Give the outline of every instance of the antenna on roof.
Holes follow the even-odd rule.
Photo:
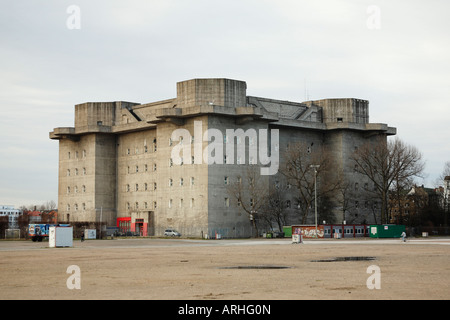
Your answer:
[[[305,98],[304,96],[305,101],[309,101],[309,91],[308,93],[306,78],[304,80],[304,87],[305,93],[304,91],[305,96]]]

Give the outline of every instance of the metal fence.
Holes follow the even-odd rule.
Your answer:
[[[418,237],[423,236],[424,232],[425,233],[429,236],[446,236],[450,235],[450,227],[438,226],[420,226],[416,227],[406,227],[406,232],[409,236],[414,237]]]
[[[239,238],[248,238],[252,236],[253,231],[251,226],[249,227],[244,227],[222,228],[213,228],[209,229],[196,227],[189,227],[167,228],[154,228],[149,234],[153,236],[164,236],[165,229],[170,229],[178,231],[181,235],[181,237],[188,238],[216,239]]]
[[[21,234],[20,229],[6,229],[5,232],[5,239],[20,239]]]

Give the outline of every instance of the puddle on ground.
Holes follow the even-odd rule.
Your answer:
[[[293,267],[287,266],[269,265],[257,265],[255,266],[233,266],[223,267],[219,267],[219,269],[288,269]]]
[[[377,259],[374,257],[356,256],[351,256],[349,257],[337,257],[328,259],[312,260],[310,261],[313,262],[333,262],[352,261],[369,261]]]

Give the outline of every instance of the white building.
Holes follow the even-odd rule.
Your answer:
[[[22,216],[22,211],[18,209],[14,209],[14,207],[12,206],[4,205],[0,205],[0,217],[4,216],[8,216],[9,220],[8,227],[10,229],[18,229],[18,219],[21,214]]]

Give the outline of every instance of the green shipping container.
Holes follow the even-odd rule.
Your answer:
[[[292,236],[292,226],[283,226],[284,237],[291,238]]]
[[[402,233],[406,230],[404,225],[392,225],[388,224],[390,225],[371,225],[369,230],[369,234],[371,238],[400,238]]]

